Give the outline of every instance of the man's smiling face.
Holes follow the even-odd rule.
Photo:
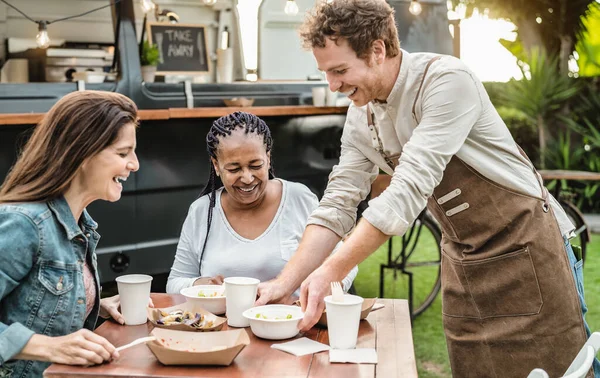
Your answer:
[[[377,98],[382,99],[380,93],[383,87],[383,71],[381,65],[376,58],[375,53],[371,52],[363,59],[357,57],[356,53],[345,39],[339,38],[336,42],[328,38],[325,47],[322,48],[316,47],[312,50],[318,64],[318,68],[326,73],[330,88],[333,92],[337,91],[346,94],[353,102],[357,106],[363,106]]]

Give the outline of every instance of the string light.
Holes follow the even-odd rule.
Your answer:
[[[144,13],[147,13],[155,9],[156,5],[152,0],[141,0],[141,6]]]
[[[422,12],[422,7],[420,3],[416,0],[412,0],[410,5],[409,8],[409,12],[414,15],[417,16]]]
[[[285,14],[290,15],[294,15],[298,14],[299,9],[297,4],[295,0],[287,0],[286,3],[284,10]]]
[[[49,47],[50,43],[50,39],[48,35],[47,26],[53,23],[75,18],[80,17],[104,8],[112,6],[120,2],[122,0],[116,0],[107,5],[99,7],[83,13],[77,15],[69,16],[58,19],[52,21],[42,20],[35,20],[30,17],[26,14],[5,0],[0,0],[0,1],[16,11],[30,21],[38,25],[38,33],[36,37],[36,41],[37,45],[41,48],[45,48]]]
[[[46,23],[45,21],[41,21],[39,22],[38,23],[38,33],[36,37],[36,42],[38,47],[41,48],[48,48],[50,45],[50,39],[48,35]]]

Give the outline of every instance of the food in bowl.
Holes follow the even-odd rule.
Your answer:
[[[199,313],[195,313],[188,311],[181,310],[177,309],[170,312],[160,311],[160,317],[155,321],[159,324],[168,326],[178,324],[183,324],[197,328],[209,328],[213,326],[214,321],[206,319],[208,318]]]
[[[198,293],[198,297],[210,297],[208,298],[217,297],[223,297],[222,293],[218,292],[219,291],[209,292],[207,294],[207,292],[200,290]]]
[[[252,332],[258,337],[273,340],[279,340],[291,338],[297,335],[299,331],[297,326],[304,315],[300,308],[296,306],[280,305],[265,305],[248,309],[242,315],[249,320],[250,325]]]
[[[292,319],[293,315],[288,313],[285,317],[276,317],[271,319],[273,320],[277,320]],[[265,314],[257,313],[255,316],[255,318],[265,319],[269,319]]]
[[[224,314],[226,310],[226,295],[224,286],[220,285],[198,285],[182,289],[180,293],[185,296],[187,301],[199,305],[206,310],[217,315]]]

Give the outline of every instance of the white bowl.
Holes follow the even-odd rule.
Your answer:
[[[266,305],[248,309],[242,315],[249,320],[252,332],[258,337],[273,340],[278,340],[291,338],[297,335],[299,331],[297,326],[304,315],[300,307],[296,306],[280,305]]]
[[[208,311],[216,315],[224,314],[226,311],[226,298],[224,294],[225,287],[221,285],[199,285],[182,289],[180,293],[185,296],[187,301],[197,304]],[[211,296],[216,292],[218,296]],[[200,294],[204,294],[206,296],[200,296]]]
[[[89,71],[83,71],[79,72],[74,72],[72,76],[73,76],[73,80],[76,81],[82,80],[86,82],[87,83],[103,83],[105,80],[107,74],[103,72]]]

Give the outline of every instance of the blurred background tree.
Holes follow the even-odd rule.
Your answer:
[[[577,60],[579,68],[578,75],[584,77],[592,77],[600,75],[600,7],[595,6],[590,7],[590,11],[582,20],[584,28],[581,33],[575,46],[577,55]]]
[[[597,22],[598,18],[588,16],[597,14],[600,9],[600,3],[595,0],[450,0],[455,8],[459,4],[464,4],[467,8],[467,17],[471,14],[474,8],[489,9],[489,17],[507,19],[514,23],[517,28],[518,38],[509,49],[517,58],[522,60],[535,48],[545,50],[549,56],[557,56],[561,73],[566,75],[568,71],[568,63],[577,43],[587,34],[586,42],[592,38],[591,33],[587,33],[592,22]],[[597,34],[593,38],[600,38]],[[587,21],[591,18],[596,21]]]

